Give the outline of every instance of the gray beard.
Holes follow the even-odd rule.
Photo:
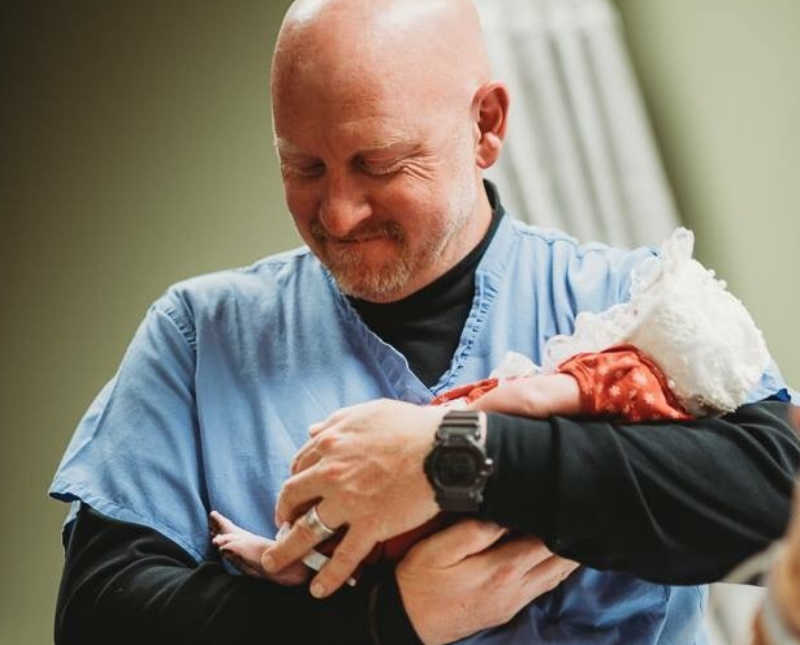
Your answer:
[[[337,252],[335,259],[322,254],[317,255],[334,277],[340,290],[346,295],[366,300],[376,301],[390,299],[404,290],[412,278],[425,262],[429,254],[421,251],[412,258],[408,257],[407,249],[401,248],[399,256],[368,272],[363,269],[359,252]]]
[[[406,232],[395,222],[380,222],[376,224],[368,224],[361,229],[353,232],[346,239],[356,239],[377,235],[390,239],[398,246],[399,254],[367,274],[360,262],[360,254],[354,250],[341,249],[334,255],[326,252],[325,242],[331,238],[318,219],[311,222],[310,230],[314,245],[313,251],[334,277],[340,290],[346,295],[369,301],[391,301],[405,291],[409,283],[417,274],[426,269],[440,257],[451,241],[463,228],[471,212],[466,206],[475,203],[474,191],[461,191],[457,194],[466,196],[461,201],[451,204],[451,212],[456,213],[436,240],[428,237],[420,248],[412,253],[408,245]]]

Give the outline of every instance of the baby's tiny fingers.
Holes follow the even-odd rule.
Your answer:
[[[213,533],[229,533],[237,531],[239,527],[226,517],[214,509],[209,515],[209,523]]]
[[[212,542],[216,547],[221,548],[229,544],[234,540],[235,536],[231,534],[227,533],[221,533],[212,538]]]

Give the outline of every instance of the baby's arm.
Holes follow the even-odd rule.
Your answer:
[[[542,374],[526,377],[512,378],[499,382],[495,379],[484,381],[471,390],[468,386],[455,392],[468,402],[470,408],[487,410],[536,418],[585,415],[592,416],[618,417],[634,422],[664,419],[685,420],[691,418],[678,402],[670,389],[668,380],[655,363],[633,346],[620,346],[602,352],[578,354],[562,363],[555,374]],[[438,402],[444,402],[448,395],[443,395]]]
[[[261,565],[261,556],[266,548],[274,544],[273,540],[246,531],[218,512],[213,510],[209,516],[209,524],[213,544],[219,549],[221,556],[243,573],[250,576],[268,579],[283,585],[291,586],[305,583],[310,577],[311,571],[301,561],[274,575],[267,575]]]
[[[553,415],[574,416],[581,413],[581,394],[577,380],[569,374],[554,374],[511,378],[498,382],[494,379],[491,387],[481,386],[478,390],[473,390],[461,399],[466,403],[468,409],[485,410],[534,418],[546,418]]]

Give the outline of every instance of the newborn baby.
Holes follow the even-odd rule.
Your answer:
[[[548,415],[569,415],[610,416],[633,422],[664,419],[685,420],[698,416],[729,412],[742,405],[768,365],[769,357],[762,335],[741,302],[727,291],[724,284],[692,257],[694,238],[690,231],[680,228],[663,244],[659,256],[647,260],[632,273],[630,300],[600,313],[583,312],[576,317],[574,334],[550,338],[545,347],[542,367],[511,351],[488,379],[451,390],[433,399],[432,404],[463,408],[473,405],[479,398],[509,379],[525,379],[526,387],[559,392],[556,402],[548,404]],[[212,540],[225,558],[245,574],[264,577],[260,556],[272,540],[245,531],[214,510],[210,517]],[[446,519],[441,516],[419,528],[376,546],[365,562],[370,563],[383,558],[400,559],[415,542],[441,528]],[[270,578],[288,585],[303,583],[310,572],[299,563]],[[304,558],[306,565],[318,571],[337,542],[337,535]],[[572,378],[577,386],[563,388],[565,376]]]

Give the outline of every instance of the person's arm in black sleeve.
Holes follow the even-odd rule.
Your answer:
[[[653,581],[675,584],[693,584],[717,580],[744,559],[783,534],[788,520],[794,474],[800,461],[798,438],[787,419],[789,404],[767,401],[744,406],[729,415],[679,423],[630,423],[559,418],[535,420],[489,413],[486,449],[496,468],[486,487],[481,515],[503,525],[538,535],[555,552],[595,568],[622,570]]]
[[[328,600],[320,601],[309,596],[306,586],[287,587],[263,580],[228,574],[218,562],[197,563],[178,545],[150,528],[109,519],[84,505],[73,523],[68,528],[65,565],[57,602],[55,637],[56,645],[87,645],[117,643],[121,645],[202,644],[282,644],[292,642],[307,644],[349,644],[414,645],[418,642],[400,601],[391,592],[396,585],[391,569],[374,576],[365,575],[354,589],[346,588]]]

